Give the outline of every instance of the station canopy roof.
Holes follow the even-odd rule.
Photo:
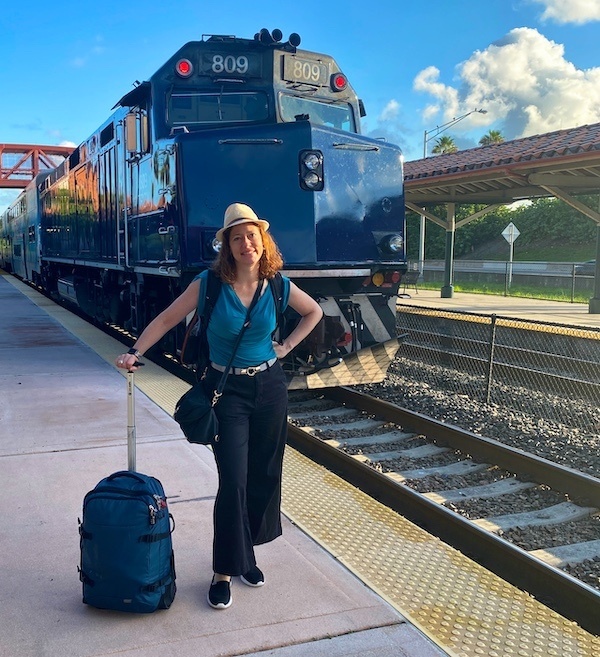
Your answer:
[[[446,203],[487,204],[510,203],[518,200],[546,196],[570,197],[575,195],[600,193],[600,123],[459,151],[407,162],[404,166],[405,198],[407,205],[420,206]]]

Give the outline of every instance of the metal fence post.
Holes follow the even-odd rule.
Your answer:
[[[491,389],[493,381],[493,374],[494,354],[495,344],[496,322],[496,314],[491,314],[490,335],[490,340],[488,362],[486,393],[486,404],[490,404],[491,393]]]

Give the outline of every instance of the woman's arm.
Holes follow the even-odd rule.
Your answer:
[[[200,280],[195,280],[187,287],[185,291],[154,319],[148,324],[134,344],[133,348],[143,354],[155,344],[170,330],[196,309],[198,302]],[[129,370],[137,358],[132,354],[122,354],[116,358],[116,366]]]
[[[300,321],[292,332],[281,344],[275,343],[273,346],[278,359],[282,359],[292,351],[302,340],[308,336],[322,318],[323,312],[319,304],[307,294],[295,285],[294,283],[290,282],[290,291],[288,305],[296,311],[301,317]]]

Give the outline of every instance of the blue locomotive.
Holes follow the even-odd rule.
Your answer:
[[[331,57],[298,49],[300,37],[293,33],[285,43],[279,30],[262,30],[252,40],[214,34],[184,45],[147,81],[138,84],[118,101],[111,116],[56,169],[39,175],[0,219],[0,266],[75,304],[96,320],[121,326],[135,336],[180,293],[197,272],[209,266],[219,247],[214,234],[221,225],[224,209],[232,202],[246,202],[271,223],[272,232],[284,256],[286,274],[323,305],[325,320],[295,352],[287,365],[296,388],[380,380],[397,349],[395,307],[401,276],[406,271],[403,160],[399,146],[360,135],[360,119],[365,110],[342,71]],[[169,333],[161,347],[171,354],[179,353],[185,325]]]

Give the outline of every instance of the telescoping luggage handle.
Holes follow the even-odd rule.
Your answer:
[[[127,442],[128,464],[128,470],[132,471],[136,471],[136,432],[135,409],[135,394],[134,371],[128,371],[126,376],[127,380]]]
[[[136,431],[135,408],[135,394],[134,371],[128,370],[126,375],[127,389],[127,441],[128,463],[128,470],[132,471],[136,471]],[[145,364],[139,361],[134,364],[137,367]]]

